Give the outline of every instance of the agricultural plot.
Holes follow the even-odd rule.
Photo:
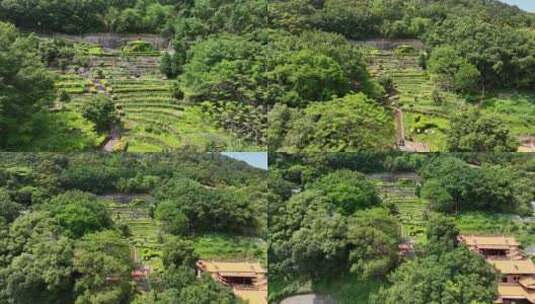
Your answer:
[[[506,122],[512,133],[523,142],[531,142],[535,135],[533,127],[535,114],[535,95],[527,92],[501,92],[488,97],[477,104],[469,102],[465,98],[454,93],[443,90],[437,85],[430,74],[419,66],[417,51],[402,53],[397,50],[382,50],[367,48],[367,55],[370,73],[374,76],[389,75],[393,80],[397,93],[392,106],[400,109],[403,113],[403,124],[405,140],[409,142],[421,143],[431,151],[442,151],[446,149],[445,145],[446,133],[449,127],[449,117],[461,107],[467,107],[478,106],[484,113],[493,114]],[[438,98],[433,97],[433,91],[438,94]]]
[[[370,66],[370,74],[377,77],[383,75],[392,77],[397,93],[397,98],[392,106],[403,111],[403,127],[406,141],[421,143],[430,151],[438,151],[444,149],[445,132],[448,128],[448,115],[461,105],[461,101],[452,93],[440,91],[442,100],[439,104],[432,98],[433,90],[439,90],[435,85],[429,74],[418,65],[418,55],[414,53],[401,53],[392,51],[369,49],[368,54],[368,62]]]
[[[132,152],[157,152],[177,149],[181,147],[188,146],[201,150],[219,151],[224,150],[257,150],[258,148],[245,141],[239,139],[220,128],[200,105],[187,104],[173,96],[173,88],[176,84],[174,80],[167,80],[159,71],[160,51],[138,51],[134,48],[125,47],[122,51],[116,50],[104,50],[97,46],[78,45],[74,48],[87,59],[85,67],[70,66],[59,72],[59,76],[55,84],[59,96],[54,109],[79,112],[83,104],[99,93],[108,95],[114,103],[121,121],[119,139],[110,149],[114,151],[125,150]]]
[[[524,147],[526,147],[526,152],[535,152],[535,131],[533,127],[535,124],[535,94],[530,92],[501,92],[496,96],[483,101],[481,105],[482,111],[496,116],[505,121],[511,130],[520,140]]]
[[[151,271],[158,271],[163,269],[161,257],[161,244],[158,237],[159,229],[159,225],[157,221],[150,217],[149,210],[150,203],[143,200],[135,200],[129,203],[122,203],[114,202],[109,205],[110,212],[113,216],[114,222],[126,224],[130,233],[129,240],[132,247],[132,255],[135,262],[150,267]]]
[[[158,271],[163,270],[161,246],[162,246],[162,235],[159,222],[150,216],[150,206],[154,203],[150,197],[144,197],[141,199],[134,199],[129,202],[122,202],[114,201],[110,203],[109,208],[110,212],[113,216],[114,222],[125,224],[130,232],[129,240],[132,247],[132,254],[134,261],[140,265],[147,266],[153,271]],[[267,243],[259,238],[232,235],[214,234],[203,234],[192,238],[193,246],[200,258],[206,260],[229,261],[249,261],[253,262],[260,261],[262,264],[267,265]]]
[[[406,175],[374,175],[370,176],[377,187],[382,200],[386,203],[391,203],[395,205],[399,213],[398,216],[402,225],[402,233],[403,237],[417,241],[423,241],[425,229],[425,214],[427,207],[427,203],[416,195],[416,189],[419,178],[415,175],[408,174]]]

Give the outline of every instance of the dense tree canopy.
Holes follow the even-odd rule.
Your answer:
[[[39,128],[38,123],[38,117],[45,115],[46,107],[52,104],[53,90],[53,78],[51,73],[45,69],[36,53],[37,40],[34,36],[24,37],[11,25],[0,22],[0,124],[0,149],[4,150],[27,144],[32,140],[36,132],[35,128]]]
[[[344,214],[353,214],[356,210],[368,208],[379,205],[380,199],[374,185],[368,181],[366,177],[360,173],[347,170],[339,170],[322,177],[310,185],[307,185],[307,189],[313,189],[321,192],[330,203],[337,208]]]
[[[418,304],[443,302],[459,304],[466,303],[491,303],[497,297],[496,276],[492,267],[482,257],[475,255],[466,248],[461,248],[446,252],[439,256],[431,255],[405,263],[389,277],[392,287],[381,290],[376,297],[372,297],[371,303],[383,303],[387,304],[402,303],[413,303]]]
[[[83,105],[82,111],[82,115],[88,120],[95,124],[96,131],[102,132],[111,129],[113,125],[118,122],[118,118],[116,113],[115,106],[111,99],[107,97],[103,94],[98,94],[89,102]]]
[[[359,93],[354,95],[346,95],[345,97],[322,103],[317,103],[310,106],[303,111],[289,116],[296,117],[294,121],[286,122],[281,121],[285,118],[284,112],[274,113],[270,117],[278,123],[289,125],[281,150],[310,152],[331,151],[361,151],[366,150],[383,151],[391,149],[394,135],[394,126],[392,122],[390,113],[377,105],[363,94]],[[275,137],[276,142],[281,140]]]
[[[148,0],[125,0],[111,1],[97,0],[79,1],[71,0],[61,1],[41,0],[35,1],[31,0],[13,1],[7,0],[0,2],[0,8],[5,15],[1,16],[21,27],[44,31],[57,31],[69,33],[81,33],[105,31],[124,32],[155,32],[162,29],[166,20],[172,16],[174,6],[164,4],[168,1]]]
[[[457,158],[451,157],[437,157],[423,168],[421,173],[426,179],[421,192],[422,196],[431,201],[431,207],[438,211],[458,213],[464,211],[477,210],[484,211],[524,213],[530,209],[529,201],[524,198],[518,185],[525,184],[527,179],[510,168],[487,164],[480,167],[474,167]]]
[[[248,230],[256,228],[255,216],[250,204],[246,201],[246,197],[235,191],[229,190],[220,190],[208,189],[200,183],[187,179],[179,179],[175,180],[171,180],[156,192],[157,198],[164,201],[158,205],[155,213],[157,218],[161,220],[167,228],[168,232],[176,234],[186,234],[205,231],[211,231],[244,232]]]
[[[93,232],[112,227],[112,222],[108,213],[105,203],[96,199],[92,194],[76,191],[69,191],[61,194],[53,198],[42,207],[51,214],[66,231],[70,237],[77,238],[90,232]]]
[[[398,220],[390,214],[388,210],[379,206],[380,201],[375,188],[364,175],[354,171],[340,170],[320,177],[315,181],[307,184],[304,191],[294,194],[286,201],[275,206],[270,214],[270,227],[271,235],[270,262],[272,275],[287,278],[305,278],[318,279],[324,276],[351,272],[361,279],[378,278],[385,276],[398,262],[398,254],[397,247],[400,242],[400,228]]]
[[[505,122],[496,117],[484,115],[476,110],[467,110],[460,112],[453,116],[450,122],[451,126],[448,135],[447,140],[448,150],[456,152],[468,152],[472,151],[487,152],[516,152],[518,144],[516,140],[511,134]]]
[[[465,303],[489,303],[495,300],[497,293],[497,274],[490,264],[486,262],[482,256],[475,254],[463,246],[457,247],[458,231],[454,223],[443,217],[431,217],[427,226],[427,245],[425,255],[409,261],[403,264],[389,276],[390,287],[383,288],[371,298],[371,303],[383,303],[387,304],[402,303],[440,303],[444,302],[460,304]]]
[[[195,274],[195,264],[200,257],[191,241],[205,232],[223,233],[228,238],[241,234],[256,241],[265,228],[260,225],[265,222],[264,187],[265,172],[219,154],[192,154],[184,152],[172,154],[135,155],[87,154],[17,154],[3,153],[0,158],[0,292],[0,303],[86,304],[159,303],[211,303],[233,304],[238,302],[231,289],[221,285],[208,276],[197,278]],[[135,230],[124,224],[124,214],[115,213],[118,202],[101,198],[94,194],[125,192],[126,196],[140,194],[148,200],[133,200],[131,212],[136,217],[141,210],[149,211],[157,203],[156,217],[162,220],[162,226],[155,220],[155,246],[159,251],[153,254],[159,258],[163,266],[151,268],[151,291],[139,295],[137,282],[132,273],[142,267],[138,240],[133,241]],[[188,224],[183,232],[167,231],[174,210],[182,211]],[[168,202],[172,207],[164,213],[161,208]],[[182,235],[173,236],[165,232]]]

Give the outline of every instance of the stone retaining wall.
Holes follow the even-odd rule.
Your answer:
[[[99,33],[80,35],[55,34],[38,34],[39,37],[60,39],[97,44],[101,45],[103,48],[116,49],[123,47],[129,41],[141,40],[149,42],[156,48],[160,50],[167,49],[169,46],[169,39],[167,39],[155,34],[128,34],[106,33]]]

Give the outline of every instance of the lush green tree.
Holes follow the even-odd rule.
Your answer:
[[[257,76],[261,71],[262,67],[258,55],[262,53],[261,46],[258,42],[252,41],[237,35],[223,34],[203,41],[193,46],[191,50],[191,58],[184,67],[184,72],[180,77],[182,90],[188,98],[201,101],[210,100],[218,101],[223,100],[237,101],[247,103],[260,103],[259,97],[254,90],[260,85]]]
[[[327,102],[313,104],[305,109],[301,117],[292,122],[286,137],[286,144],[288,148],[283,150],[312,152],[327,151],[354,151],[369,150],[382,151],[392,149],[394,140],[394,125],[390,114],[363,94],[359,93],[350,95]]]
[[[58,236],[62,234],[62,230],[55,220],[51,218],[45,212],[30,212],[20,216],[9,226],[9,230],[5,239],[6,245],[1,259],[2,265],[9,265],[13,259],[23,253],[26,247],[30,244],[33,239],[39,239],[51,234]]]
[[[390,287],[382,288],[376,295],[372,296],[370,303],[375,304],[407,304],[450,303],[454,304],[473,303],[490,303],[497,298],[497,277],[493,268],[480,256],[473,253],[466,248],[462,247],[454,250],[444,252],[440,255],[431,255],[404,263],[389,277]]]
[[[333,59],[327,56],[316,53],[310,50],[302,50],[298,52],[284,53],[279,54],[281,58],[279,64],[270,73],[270,78],[278,84],[286,88],[285,96],[279,100],[292,106],[299,106],[307,103],[311,101],[323,101],[331,99],[333,97],[340,97],[349,91],[350,87],[347,79],[341,66]]]
[[[221,285],[216,282],[208,275],[204,275],[200,280],[199,284],[190,285],[182,289],[180,293],[179,300],[176,302],[168,302],[171,303],[198,304],[211,304],[215,303],[220,304],[234,304],[239,302],[235,297],[230,288]]]
[[[309,274],[312,278],[317,278],[328,273],[333,273],[339,270],[343,270],[343,266],[347,257],[347,253],[345,245],[345,235],[346,226],[344,218],[340,214],[326,210],[326,206],[319,206],[306,213],[298,229],[293,232],[291,236],[284,244],[284,248],[290,252],[289,258],[294,272],[302,274]]]
[[[466,59],[460,55],[456,49],[451,46],[442,46],[434,49],[428,62],[429,71],[433,73],[439,74],[442,84],[455,90],[463,92],[469,92],[477,89],[481,75],[478,69]]]
[[[7,150],[14,150],[30,143],[39,132],[39,118],[46,114],[47,109],[52,103],[54,94],[53,79],[52,74],[44,68],[37,53],[38,40],[33,35],[23,36],[11,25],[0,21],[0,143],[0,149]]]
[[[112,227],[112,222],[105,203],[97,199],[94,195],[78,191],[70,191],[61,194],[53,198],[42,207],[66,230],[67,235],[77,238],[82,236],[87,233],[101,230]]]
[[[155,213],[157,218],[162,219],[173,233],[192,233],[204,231],[233,232],[242,232],[258,229],[252,206],[248,201],[248,197],[237,191],[210,189],[192,180],[183,178],[181,179],[173,179],[168,182],[157,189],[155,193],[157,197],[165,201],[159,204]]]
[[[160,71],[161,73],[166,75],[168,78],[172,78],[176,76],[177,75],[174,70],[173,67],[172,60],[172,56],[167,52],[166,52],[162,55],[160,63]]]
[[[87,119],[95,124],[96,131],[103,132],[109,130],[112,126],[118,122],[118,118],[116,113],[115,106],[111,99],[103,94],[98,94],[92,98],[90,102],[85,103],[82,109],[82,115]]]
[[[381,208],[375,208],[371,209],[358,211],[349,223],[347,238],[350,245],[349,261],[351,266],[350,270],[362,279],[377,278],[384,277],[398,263],[398,245],[400,242],[400,226],[398,220],[394,217],[388,214],[388,210]]]
[[[34,303],[38,302],[47,303],[54,303],[71,301],[73,280],[72,275],[73,269],[72,265],[73,253],[72,241],[65,237],[54,234],[49,232],[31,240],[21,255],[14,257],[10,265],[0,271],[0,275],[5,281],[5,290],[11,300],[15,303]]]
[[[179,66],[182,56],[179,52],[175,53],[175,73],[181,68],[183,72],[179,77],[180,89],[185,99],[195,102],[203,102],[210,101],[208,108],[204,102],[206,113],[211,115],[219,126],[228,130],[242,138],[262,144],[265,142],[265,111],[263,107],[266,103],[264,56],[266,49],[263,44],[247,37],[229,34],[220,34],[199,42],[193,46],[188,54],[190,58],[183,66]]]
[[[377,206],[381,201],[374,185],[369,181],[365,175],[354,171],[346,170],[339,170],[323,176],[305,188],[320,191],[327,201],[335,207],[342,213],[348,215],[353,213],[357,210]]]
[[[356,4],[354,1],[348,1],[340,0],[338,1],[325,1],[323,8],[310,17],[310,23],[317,28],[329,32],[337,32],[351,39],[359,40],[374,35],[378,35],[378,25],[380,24],[381,20],[365,11],[356,9],[346,9]]]
[[[518,144],[508,128],[507,123],[495,116],[487,116],[476,110],[465,110],[458,113],[450,118],[450,128],[447,134],[447,146],[449,151],[462,152],[476,151],[479,152],[516,152]]]
[[[447,217],[440,215],[432,215],[428,220],[426,227],[426,239],[427,237],[426,252],[429,254],[441,254],[453,250],[458,247],[459,240],[458,242],[459,231],[454,221]]]
[[[459,212],[472,210],[515,213],[524,213],[529,204],[530,199],[527,199],[520,194],[521,190],[515,181],[524,183],[523,179],[513,170],[499,166],[493,166],[485,165],[481,167],[472,167],[459,158],[451,157],[437,157],[423,168],[421,173],[427,179],[423,186],[432,188],[426,190],[426,194],[432,202],[436,202],[437,211],[450,212]],[[440,185],[444,190],[439,190]],[[432,184],[426,186],[428,182]],[[443,199],[447,200],[441,203]]]
[[[176,267],[172,264],[171,267],[165,270],[163,274],[154,280],[153,289],[150,293],[144,293],[144,295],[135,299],[132,303],[147,303],[162,304],[185,303],[194,303],[219,304],[230,304],[241,303],[232,293],[230,289],[216,282],[209,275],[203,275],[200,279],[196,277],[195,271],[192,268],[185,266]]]
[[[164,272],[161,277],[161,280],[158,285],[158,289],[162,290],[169,289],[173,289],[179,291],[196,281],[197,279],[195,271],[191,266],[185,264],[178,266],[172,263],[167,266]]]
[[[19,204],[13,201],[12,200],[9,194],[5,189],[1,188],[0,189],[0,217],[2,218],[7,222],[11,222],[16,218],[19,216],[21,209],[22,211],[22,206]]]
[[[195,253],[192,241],[181,240],[175,237],[171,237],[164,243],[162,251],[162,259],[165,267],[169,267],[174,264],[177,267],[184,265],[189,267],[194,268],[197,261],[200,257]]]
[[[77,243],[75,247],[74,270],[77,278],[75,283],[74,290],[76,299],[74,303],[79,304],[100,303],[98,304],[125,303],[127,304],[133,292],[131,273],[133,266],[130,257],[130,247],[126,241],[122,239],[118,233],[114,231],[108,230],[86,235]]]
[[[189,221],[187,217],[184,212],[180,210],[175,202],[171,201],[166,201],[159,203],[155,211],[155,218],[162,222],[164,226],[163,227],[166,232],[176,235],[183,235],[188,233],[189,229]]]
[[[444,188],[442,183],[439,180],[431,179],[425,182],[422,187],[420,191],[421,197],[425,199],[430,201],[430,205],[432,209],[437,211],[444,212],[453,212],[455,207],[454,201],[452,197],[448,191]]]

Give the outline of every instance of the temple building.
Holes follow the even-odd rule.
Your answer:
[[[209,273],[211,277],[220,283],[231,288],[236,296],[247,301],[251,304],[267,304],[267,281],[266,270],[258,263],[236,262],[222,262],[199,260],[197,263],[197,271],[199,276],[202,273]]]
[[[523,252],[519,244],[513,237],[497,236],[487,236],[462,235],[458,238],[462,242],[471,250],[483,256],[501,275],[498,285],[498,298],[494,303],[507,304],[535,304],[535,265]]]

